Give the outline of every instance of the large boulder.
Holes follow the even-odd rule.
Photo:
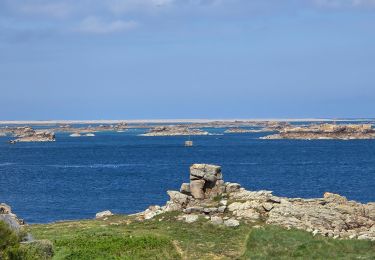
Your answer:
[[[199,180],[192,180],[190,183],[190,191],[192,195],[195,199],[204,199],[205,197],[204,188],[205,184],[205,180],[201,179],[197,179]]]
[[[95,219],[96,218],[97,219],[104,218],[106,217],[113,216],[113,213],[111,211],[107,210],[105,211],[104,211],[96,213]]]
[[[211,199],[218,195],[219,195],[225,192],[225,187],[224,182],[222,179],[221,167],[220,166],[205,164],[193,164],[190,168],[190,191],[192,195],[195,199]]]

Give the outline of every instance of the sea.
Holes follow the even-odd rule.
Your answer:
[[[189,181],[189,166],[194,163],[208,163],[222,166],[224,181],[239,183],[248,190],[271,190],[276,196],[311,198],[322,197],[325,191],[341,194],[349,199],[364,203],[375,201],[375,140],[263,140],[258,138],[271,133],[224,134],[225,128],[206,128],[213,135],[203,136],[191,136],[194,147],[185,147],[184,143],[189,137],[149,137],[139,136],[147,129],[130,129],[125,132],[100,132],[94,137],[71,137],[66,133],[56,133],[56,142],[40,143],[18,143],[13,145],[6,143],[11,137],[0,137],[0,201],[11,206],[13,212],[28,223],[44,223],[67,220],[94,218],[97,212],[108,210],[118,214],[129,214],[142,211],[151,205],[164,205],[168,199],[167,190],[179,190],[181,183]]]

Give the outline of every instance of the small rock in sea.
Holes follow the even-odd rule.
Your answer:
[[[113,213],[111,211],[107,210],[105,211],[99,212],[97,213],[95,218],[97,219],[106,217],[111,216],[113,216]]]
[[[224,221],[224,225],[228,227],[236,227],[240,225],[239,221],[234,219],[231,219]]]

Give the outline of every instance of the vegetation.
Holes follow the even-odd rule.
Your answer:
[[[265,226],[264,228],[258,229],[253,229],[250,233],[246,246],[246,251],[244,255],[244,259],[289,259],[293,258],[306,259],[306,258],[313,259],[375,259],[375,243],[370,241],[350,240],[341,240],[329,239],[321,236],[313,237],[311,234],[304,231],[296,230],[287,230],[279,227],[271,226]]]
[[[33,243],[21,244],[21,242],[24,236],[24,233],[16,233],[9,228],[4,222],[0,221],[0,259],[9,260],[39,260],[50,259],[53,254],[51,245],[46,241],[38,241]]]
[[[175,219],[176,215],[172,213],[161,215],[152,220],[142,222],[136,221],[134,217],[122,216],[115,216],[100,220],[88,220],[69,222],[63,222],[41,225],[31,225],[28,230],[36,239],[47,239],[53,242],[55,252],[54,259],[270,259],[274,258],[281,259],[297,258],[304,259],[375,259],[375,242],[351,240],[337,240],[321,237],[313,237],[310,233],[296,230],[288,230],[278,227],[264,225],[260,223],[252,224],[243,224],[236,228],[212,225],[203,217],[194,223],[188,224]]]

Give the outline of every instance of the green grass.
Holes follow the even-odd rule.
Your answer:
[[[20,244],[25,233],[16,233],[10,229],[4,222],[0,221],[0,260],[41,260],[50,259],[53,253],[48,246],[48,241],[40,241],[36,243],[24,244]]]
[[[375,243],[370,241],[348,240],[339,240],[329,239],[321,236],[313,237],[312,234],[298,230],[287,230],[279,227],[271,226],[267,226],[259,229],[253,229],[250,233],[246,246],[246,251],[244,255],[244,259],[307,259],[305,258],[314,259],[375,259]]]
[[[56,240],[56,247],[61,248],[61,249],[55,257],[55,259],[179,259],[180,257],[178,253],[169,239],[155,236],[152,235],[135,237],[106,234],[93,234],[89,235],[79,235],[71,239]]]
[[[206,219],[202,218],[197,222],[190,224],[175,220],[176,213],[162,214],[151,221],[139,222],[129,216],[114,216],[104,220],[88,220],[69,222],[64,222],[42,225],[31,225],[28,230],[38,239],[47,239],[53,241],[55,254],[54,259],[273,259],[288,259],[292,258],[309,259],[375,259],[375,243],[366,241],[348,240],[336,240],[320,237],[313,237],[310,233],[296,230],[286,230],[282,228],[270,226],[265,226],[261,228],[255,228],[251,225],[242,223],[238,228],[229,228],[222,226],[215,226],[209,223]]]

